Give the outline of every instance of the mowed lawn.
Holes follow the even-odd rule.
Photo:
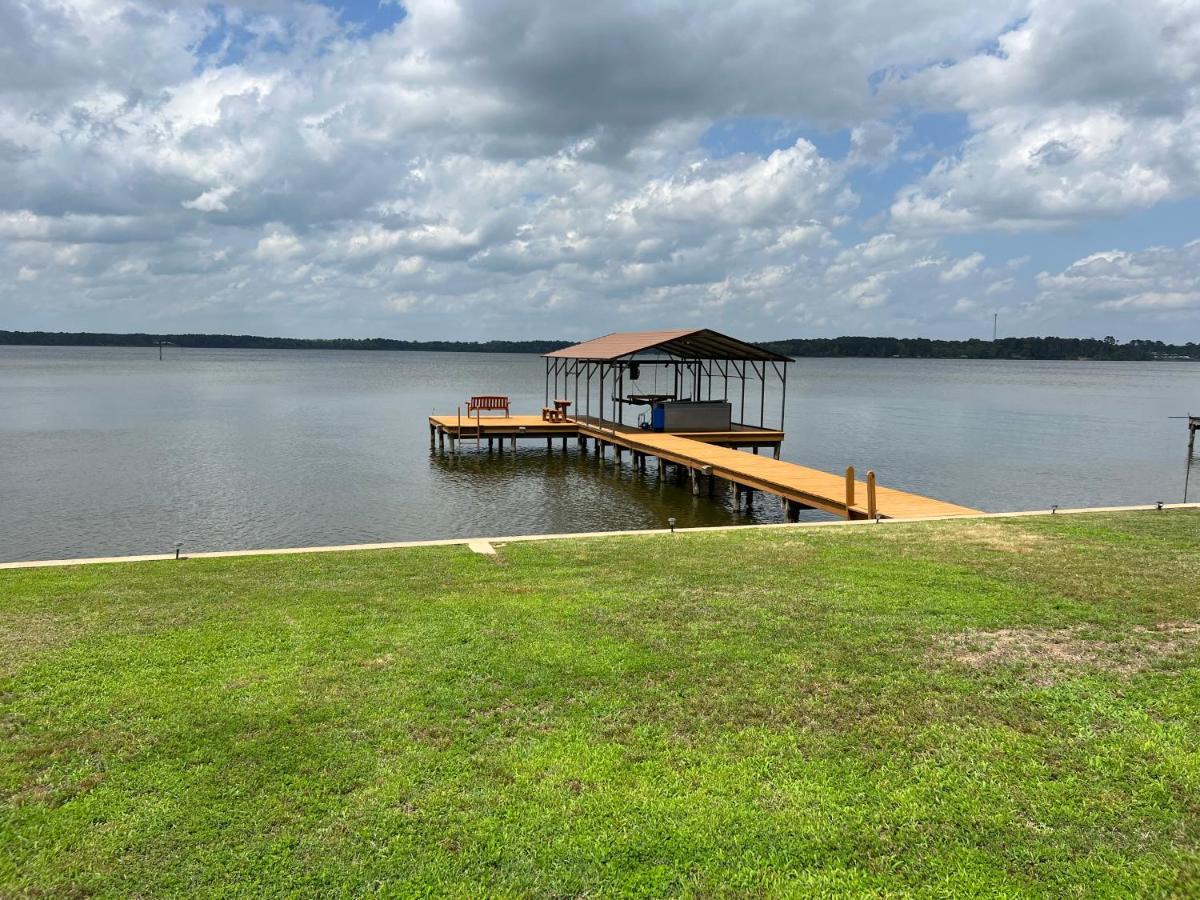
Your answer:
[[[0,895],[490,895],[962,893],[1059,896],[1200,894],[1200,512],[1171,510],[853,528],[766,530],[507,544],[491,559],[458,547],[0,571]]]

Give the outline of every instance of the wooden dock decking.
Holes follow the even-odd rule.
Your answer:
[[[452,450],[456,442],[507,439],[515,446],[518,438],[546,438],[548,445],[554,437],[574,437],[582,443],[592,438],[601,451],[610,444],[619,456],[624,450],[634,454],[635,464],[643,464],[648,456],[689,469],[695,492],[701,479],[725,479],[741,490],[761,491],[784,499],[791,517],[796,508],[812,508],[848,518],[870,517],[868,482],[855,479],[851,498],[847,477],[777,459],[783,432],[742,426],[737,431],[689,434],[652,432],[608,422],[586,421],[545,422],[538,416],[486,416],[468,419],[455,416],[429,416],[431,439],[449,437]],[[883,518],[917,518],[980,514],[978,510],[879,485],[874,487],[874,513]],[[775,458],[739,450],[735,446],[773,447]]]

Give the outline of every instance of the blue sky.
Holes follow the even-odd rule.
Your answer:
[[[1200,237],[1195,226],[1200,198],[1200,13],[1186,4],[1015,0],[977,8],[936,0],[905,10],[874,0],[851,6],[695,3],[682,22],[676,6],[646,2],[596,5],[458,0],[324,3],[276,0],[224,5],[132,0],[32,0],[3,14],[0,89],[0,327],[64,330],[189,330],[412,337],[578,337],[617,328],[704,324],[753,337],[855,334],[986,336],[998,311],[1004,333],[1200,339]]]

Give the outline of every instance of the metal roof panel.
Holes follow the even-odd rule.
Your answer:
[[[651,350],[658,350],[683,359],[717,359],[785,362],[792,360],[788,357],[708,329],[676,329],[638,332],[616,332],[546,354],[545,357],[613,361]]]

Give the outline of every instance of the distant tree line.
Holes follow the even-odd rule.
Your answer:
[[[162,342],[188,348],[303,349],[421,351],[457,351],[540,354],[567,346],[567,341],[415,341],[378,338],[352,339],[311,339],[212,334],[150,334],[142,333],[122,334],[100,333],[20,332],[0,330],[0,344],[60,346],[153,347]]]
[[[1160,341],[1138,340],[1120,343],[1110,336],[1103,339],[1051,337],[1010,337],[992,341],[974,339],[963,341],[916,338],[864,337],[843,337],[827,339],[794,339],[763,343],[764,347],[794,357],[943,358],[1034,360],[1104,360],[1137,361],[1167,359],[1200,359],[1200,343],[1168,344]]]
[[[1168,344],[1160,341],[1138,340],[1120,343],[1110,336],[1103,339],[1047,337],[1005,338],[995,341],[973,339],[964,341],[905,338],[847,336],[838,338],[794,339],[762,343],[766,348],[795,357],[940,358],[1056,360],[1147,360],[1200,359],[1200,343]],[[0,345],[155,347],[160,341],[187,348],[208,348],[460,351],[541,354],[568,346],[570,342],[545,340],[505,341],[415,341],[378,338],[352,339],[312,339],[210,334],[127,334],[0,331]]]

